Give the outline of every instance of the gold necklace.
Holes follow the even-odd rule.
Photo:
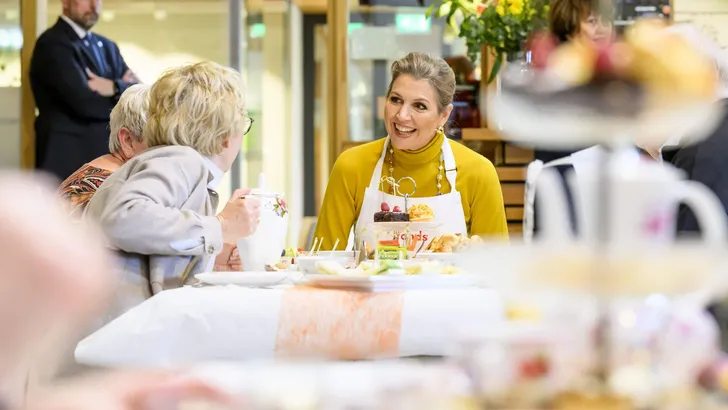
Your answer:
[[[438,172],[436,176],[437,190],[437,196],[442,195],[442,182],[444,170],[444,155],[441,150],[439,156],[439,161]],[[389,149],[389,175],[394,181],[393,171],[394,173],[394,162],[393,160],[394,156],[394,152],[393,148],[390,142]],[[390,183],[389,193],[394,195],[394,188]]]

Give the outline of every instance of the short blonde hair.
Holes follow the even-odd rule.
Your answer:
[[[135,84],[126,89],[121,96],[118,102],[110,114],[110,123],[109,152],[114,153],[121,151],[121,145],[118,138],[118,134],[121,128],[127,128],[136,140],[139,142],[143,141],[142,135],[147,119],[147,112],[149,104],[149,98],[150,86],[143,84]]]
[[[424,53],[416,52],[411,52],[405,57],[394,62],[391,67],[392,79],[388,87],[387,96],[390,94],[394,83],[397,78],[402,75],[409,75],[418,80],[424,80],[428,81],[435,91],[438,112],[442,113],[448,105],[452,103],[456,87],[456,82],[455,75],[452,69],[445,60]]]
[[[217,156],[223,151],[223,144],[233,132],[242,132],[246,120],[245,103],[245,84],[239,72],[212,62],[201,62],[166,70],[151,87],[148,118],[143,135],[148,147],[171,145],[188,146],[206,156]]]

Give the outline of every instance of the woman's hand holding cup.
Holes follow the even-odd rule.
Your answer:
[[[249,193],[250,189],[239,189],[234,191],[231,198],[217,217],[221,221],[223,237],[223,242],[228,243],[235,243],[237,239],[249,236],[254,233],[260,220],[260,201],[256,198],[244,196]]]

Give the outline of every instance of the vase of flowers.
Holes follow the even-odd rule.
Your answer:
[[[487,80],[488,83],[494,82],[506,58],[518,55],[524,51],[524,46],[528,38],[532,33],[545,27],[549,8],[547,0],[442,0],[432,4],[426,11],[426,17],[445,18],[449,26],[457,32],[459,37],[465,38],[468,51],[468,55],[473,61],[477,61],[483,46],[487,46],[494,59],[493,67]]]

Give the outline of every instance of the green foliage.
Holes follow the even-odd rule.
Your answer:
[[[426,17],[444,18],[450,26],[456,29],[459,36],[465,39],[468,51],[468,56],[474,61],[478,61],[482,46],[488,46],[495,58],[494,65],[488,83],[492,82],[496,77],[503,63],[504,55],[518,52],[523,50],[525,42],[532,33],[543,28],[546,24],[549,9],[548,0],[443,0],[431,5],[426,11]],[[459,28],[457,24],[457,20],[461,20]]]

